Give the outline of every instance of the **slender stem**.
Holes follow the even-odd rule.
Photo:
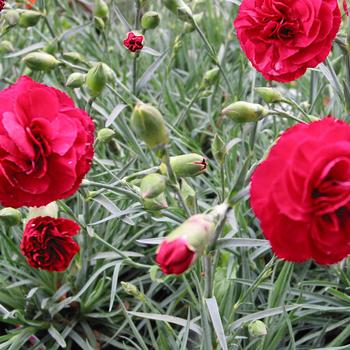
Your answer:
[[[268,113],[274,115],[281,117],[283,117],[299,122],[297,123],[302,123],[306,124],[306,122],[298,118],[283,111],[277,110],[272,110]]]
[[[167,169],[168,175],[170,182],[170,183],[176,194],[178,198],[188,217],[190,217],[192,214],[185,201],[180,190],[180,187],[178,182],[176,176],[173,171],[170,162],[170,158],[168,150],[166,146],[164,148],[164,154],[165,162]]]
[[[204,255],[202,258],[202,262],[205,276],[204,283],[204,297],[207,298],[211,298],[213,293],[213,279],[214,275],[213,266],[210,255]]]
[[[231,94],[234,95],[234,92],[230,83],[222,66],[218,60],[216,56],[216,53],[214,49],[208,40],[203,32],[198,25],[198,23],[194,20],[196,19],[192,19],[193,24],[196,30],[200,36],[205,45],[209,55],[219,69],[224,78],[224,79]]]
[[[174,124],[174,127],[177,127],[182,124],[182,123],[185,119],[188,112],[194,103],[195,101],[198,97],[202,90],[202,88],[199,88],[196,92],[191,100],[188,104],[182,111],[178,118],[177,119]]]

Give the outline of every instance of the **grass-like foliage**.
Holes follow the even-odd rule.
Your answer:
[[[350,281],[348,260],[329,266],[318,265],[311,261],[296,264],[276,259],[249,205],[249,185],[252,172],[282,132],[299,121],[309,122],[309,116],[322,117],[331,114],[340,119],[349,118],[350,100],[350,71],[346,17],[327,61],[290,84],[270,83],[253,69],[240,47],[232,24],[241,1],[229,0],[195,0],[186,2],[197,16],[196,27],[178,18],[158,0],[107,0],[109,15],[103,20],[94,18],[93,0],[38,0],[32,10],[42,13],[36,25],[26,28],[15,23],[11,26],[6,18],[11,9],[27,10],[23,1],[9,1],[0,15],[0,43],[9,42],[0,49],[0,86],[3,90],[23,75],[68,93],[79,107],[89,112],[97,131],[107,127],[115,132],[110,140],[96,140],[93,165],[77,193],[68,199],[59,201],[60,216],[76,221],[83,228],[75,238],[81,247],[66,272],[50,272],[32,268],[19,249],[24,223],[9,227],[3,222],[0,232],[0,349],[74,349],[93,350],[102,349],[183,350],[188,349],[271,350],[350,349]],[[190,153],[203,155],[209,164],[206,173],[168,185],[165,192],[167,207],[160,210],[148,210],[139,190],[141,177],[157,170],[161,162],[159,151],[151,150],[132,129],[130,121],[133,110],[138,101],[153,104],[163,115],[169,134],[167,153],[171,156]],[[192,214],[205,212],[229,198],[233,208],[218,229],[219,239],[182,276],[164,275],[155,263],[156,247],[161,240]],[[95,62],[103,62],[112,69],[112,77],[99,96],[93,96],[85,84],[78,88],[67,87],[66,82],[72,73],[86,74]],[[145,32],[144,48],[135,55],[122,45],[127,33],[138,27],[140,15],[147,10],[157,11],[161,17],[159,27]],[[274,113],[258,122],[237,123],[220,112],[235,100],[260,104]],[[56,57],[61,63],[48,71],[30,70],[23,61],[23,56],[43,50]],[[290,103],[266,104],[254,89],[265,86],[276,87]],[[202,85],[206,72],[220,66],[218,78]],[[28,208],[20,208],[23,217],[27,216]]]

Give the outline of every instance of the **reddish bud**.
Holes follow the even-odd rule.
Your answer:
[[[4,8],[5,4],[5,0],[0,0],[0,11]]]
[[[195,251],[191,249],[190,245],[185,237],[179,237],[175,239],[170,241],[164,240],[159,247],[157,252],[156,261],[160,267],[164,274],[172,274],[179,275],[188,269],[191,264],[195,261],[196,255]]]
[[[143,44],[144,38],[142,35],[135,35],[135,33],[129,31],[128,36],[123,42],[124,45],[129,51],[134,52],[135,52],[142,49],[143,48]]]

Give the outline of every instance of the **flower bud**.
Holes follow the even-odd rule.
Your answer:
[[[166,178],[162,175],[154,173],[155,174],[150,174],[146,176],[142,179],[140,188],[141,192],[141,196],[144,198],[153,198],[158,196],[165,191],[166,187]]]
[[[248,330],[250,335],[253,337],[265,336],[267,333],[267,329],[265,324],[261,320],[257,320],[252,322],[248,325]]]
[[[107,143],[111,141],[111,140],[115,134],[114,130],[113,130],[109,128],[103,128],[99,130],[97,136],[97,140],[103,143]]]
[[[18,10],[8,10],[2,15],[4,19],[9,26],[13,26],[17,25],[19,21],[20,13]]]
[[[42,17],[42,13],[36,11],[28,10],[29,11],[22,12],[19,17],[19,26],[25,28],[32,27],[36,25],[41,17]]]
[[[203,254],[204,250],[213,238],[215,231],[215,223],[210,215],[206,214],[198,214],[193,216],[192,216],[174,230],[159,246],[157,250],[156,262],[157,262],[164,274],[173,274],[178,275],[186,271],[199,255]]]
[[[182,0],[163,0],[163,4],[181,20],[184,21],[188,22],[192,22],[193,16],[192,17],[192,12],[188,5]]]
[[[263,100],[264,102],[269,103],[276,103],[284,101],[284,98],[280,92],[275,89],[274,89],[267,87],[259,87],[255,89],[256,91]]]
[[[102,92],[108,82],[110,78],[110,73],[109,69],[111,69],[105,64],[100,62],[100,63],[95,64],[88,72],[86,76],[86,84],[89,90],[89,94],[94,97],[98,97]]]
[[[151,148],[167,144],[169,140],[168,135],[168,131],[165,125],[163,117],[158,109],[149,104],[138,103],[135,107],[131,117],[131,125],[133,129],[140,138]]]
[[[22,216],[19,210],[9,207],[8,207],[0,210],[0,221],[4,223],[7,226],[14,226],[20,223],[22,219]]]
[[[6,53],[13,52],[14,50],[14,48],[11,42],[6,40],[0,42],[0,53]]]
[[[23,61],[26,65],[28,67],[32,70],[43,71],[48,71],[53,69],[57,67],[60,63],[55,57],[47,53],[43,52],[33,52],[28,54],[22,59]]]
[[[109,9],[107,4],[102,0],[95,0],[94,7],[94,16],[99,17],[103,19],[105,19],[109,17]]]
[[[145,210],[153,211],[157,211],[168,208],[168,205],[164,193],[161,193],[160,195],[154,198],[148,198],[144,199],[144,206]]]
[[[215,159],[219,164],[223,164],[226,156],[226,146],[224,142],[218,134],[217,133],[214,137],[214,138],[211,149],[212,151],[212,153]]]
[[[238,101],[226,107],[222,112],[223,115],[226,115],[234,120],[234,121],[242,123],[247,122],[255,122],[264,117],[268,115],[268,110],[262,106],[258,104],[250,103],[243,101]]]
[[[64,52],[63,54],[63,58],[68,61],[72,63],[77,64],[85,61],[84,60],[84,59],[80,53],[76,52]]]
[[[158,13],[154,11],[148,11],[142,16],[141,21],[141,25],[142,29],[147,30],[154,29],[158,26],[160,22],[160,18]]]
[[[170,157],[170,164],[173,171],[176,177],[193,177],[203,173],[207,170],[208,165],[206,159],[202,156],[198,154],[192,153],[190,154],[186,154],[178,156]],[[165,163],[160,164],[160,170],[163,175],[167,174],[167,168]]]
[[[144,301],[145,299],[145,298],[144,294],[139,291],[139,290],[135,285],[128,282],[126,282],[122,281],[121,284],[122,288],[127,294],[132,296],[141,301]]]
[[[54,55],[53,54],[56,52],[58,48],[58,43],[57,39],[55,39],[47,43],[43,49],[44,52]]]
[[[75,72],[77,73],[72,73],[68,78],[66,82],[66,86],[72,88],[78,88],[82,86],[85,82],[86,78],[86,74]]]
[[[212,86],[217,81],[219,77],[220,71],[218,67],[216,67],[206,72],[201,83],[201,89],[206,89]]]
[[[94,19],[94,26],[96,30],[97,34],[100,34],[101,30],[103,32],[105,28],[105,22],[102,18],[98,17],[95,16]]]

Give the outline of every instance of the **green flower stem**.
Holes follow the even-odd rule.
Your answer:
[[[300,105],[291,99],[287,98],[283,99],[283,101],[284,102],[299,110],[305,118],[309,121],[311,121],[311,120],[308,114],[302,109]]]
[[[300,119],[299,118],[289,114],[286,112],[280,110],[276,110],[274,109],[269,111],[269,115],[275,115],[275,116],[287,118],[295,121],[299,123],[303,123],[306,124],[306,122],[304,120]]]
[[[180,190],[180,186],[177,180],[176,176],[173,171],[170,162],[170,158],[168,150],[166,146],[164,148],[164,157],[168,175],[170,182],[170,184],[177,196],[188,217],[190,217],[192,214],[190,210],[186,204]]]
[[[214,49],[208,40],[203,32],[198,25],[194,18],[192,18],[192,22],[196,30],[204,43],[210,57],[219,69],[226,83],[228,88],[231,95],[234,95],[234,92],[225,72],[222,66],[218,60],[216,56],[216,53]]]

